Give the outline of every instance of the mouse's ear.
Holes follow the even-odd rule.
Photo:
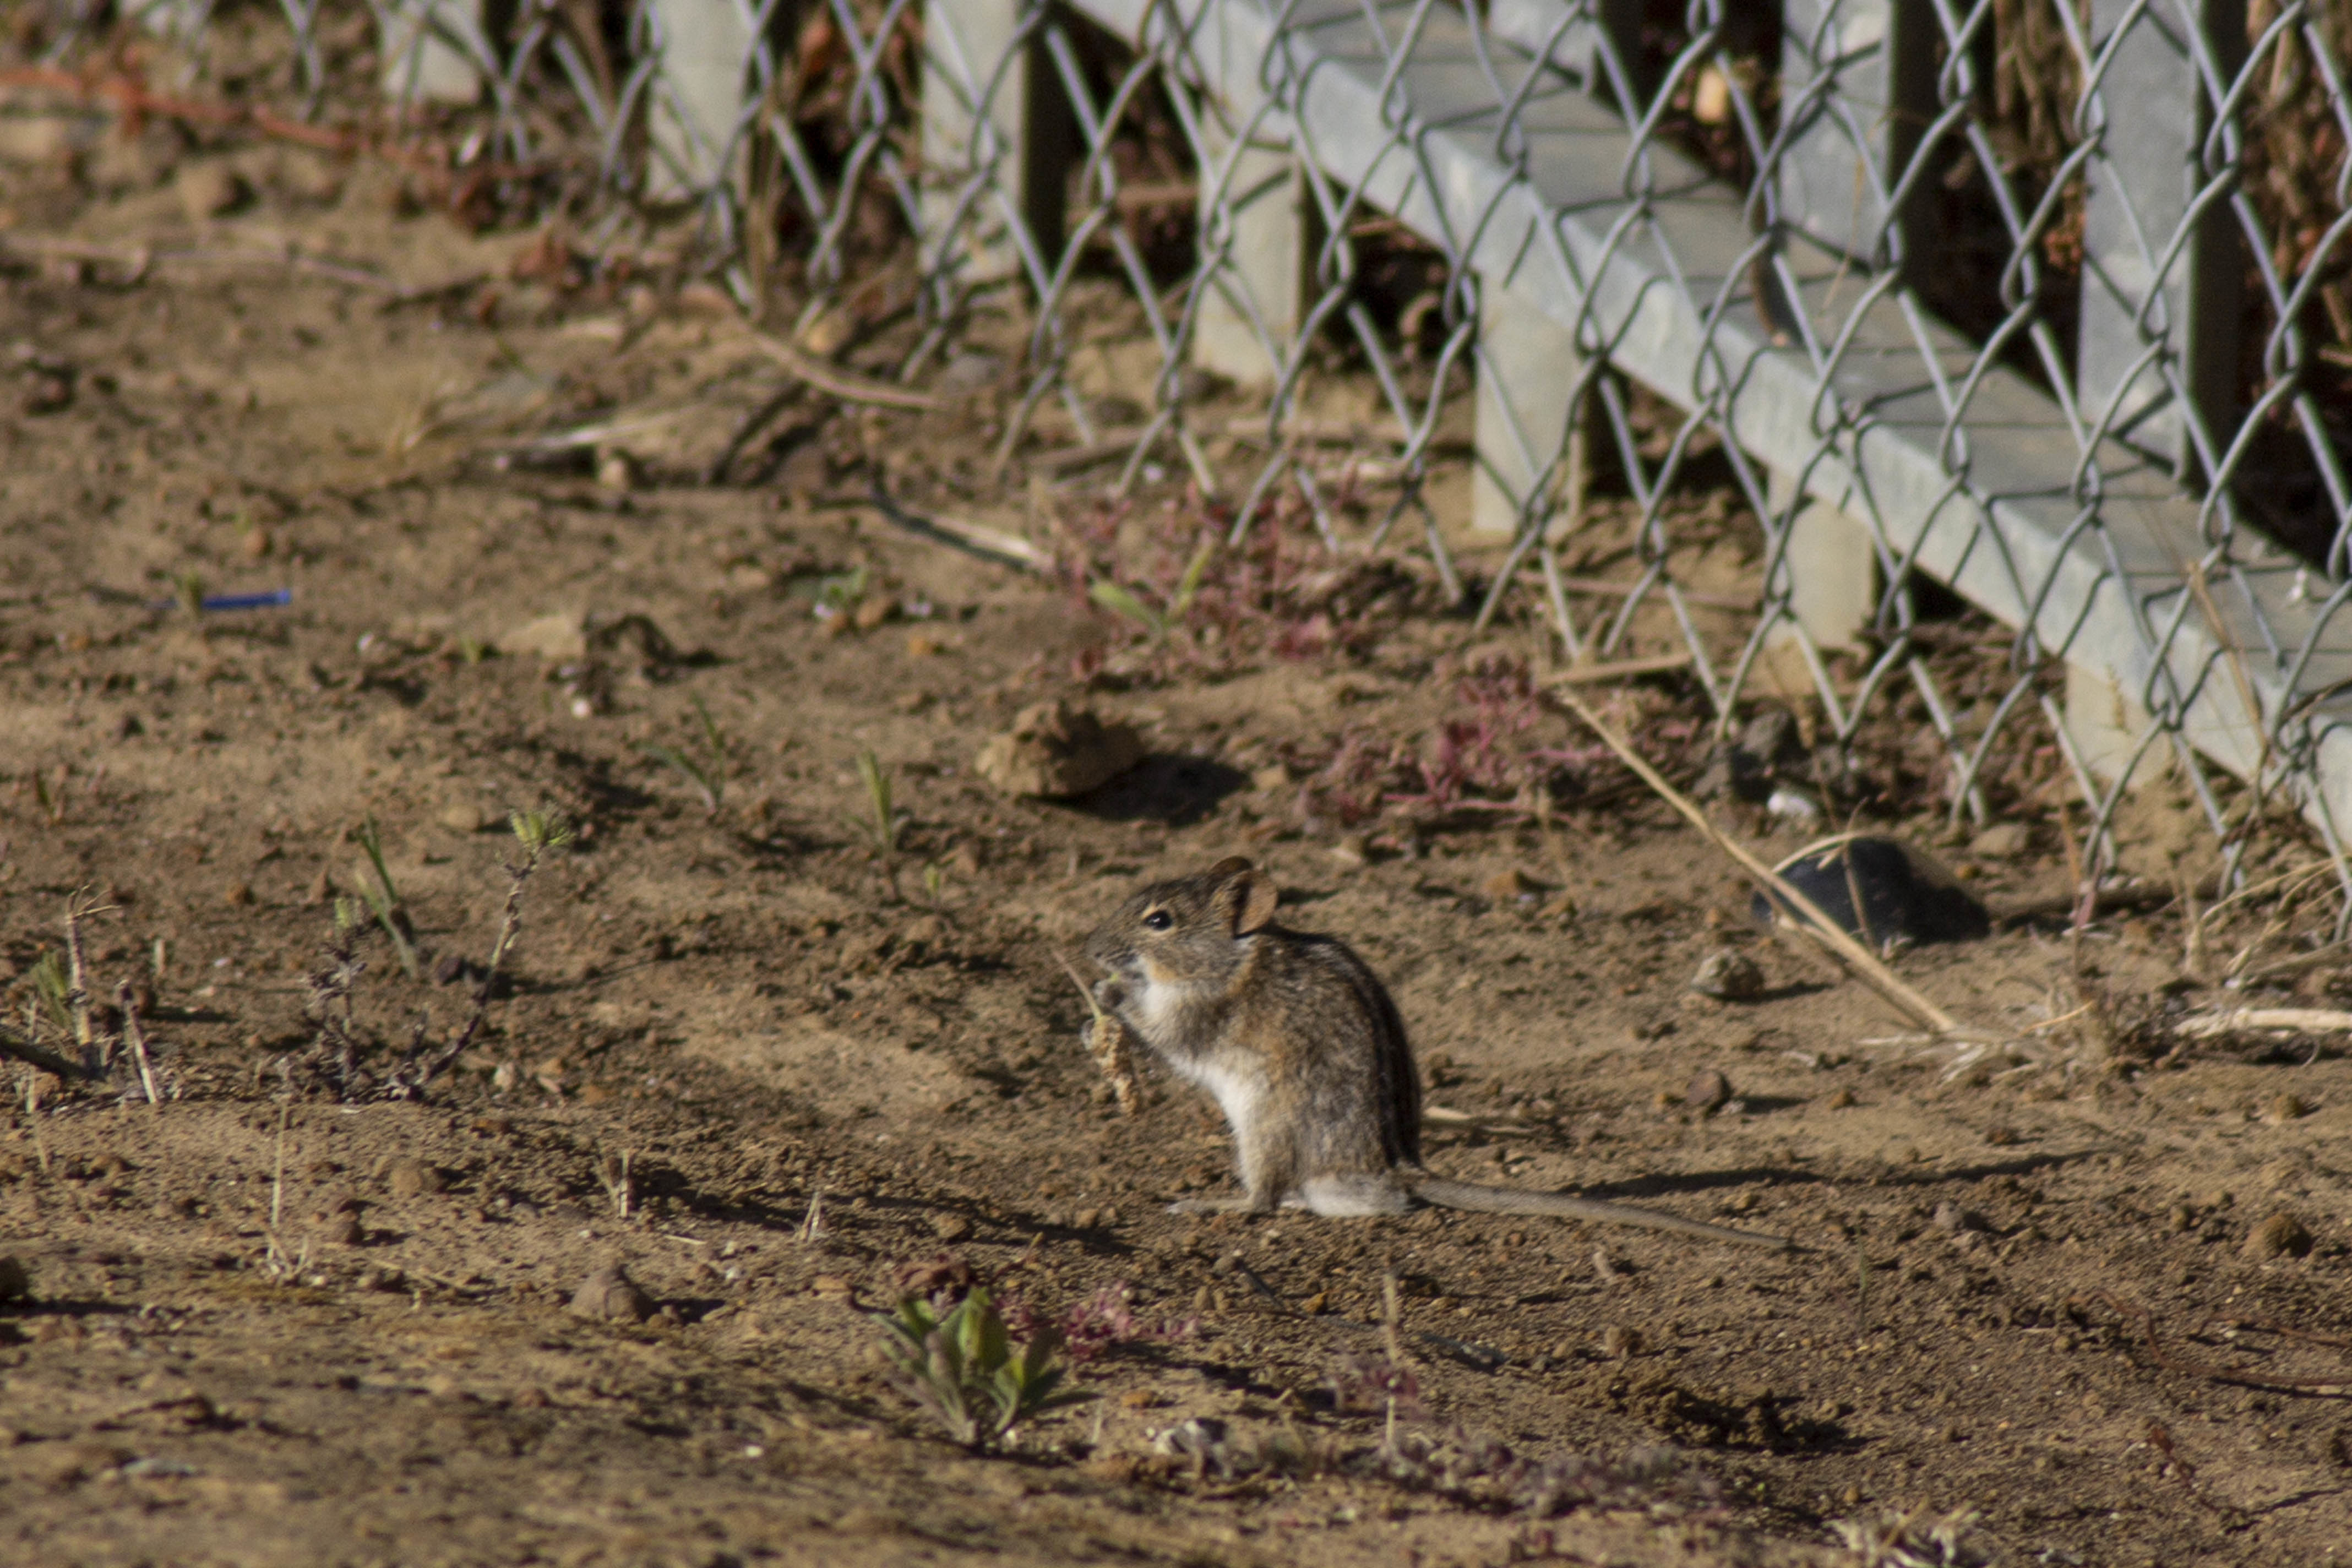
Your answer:
[[[1272,919],[1280,895],[1273,880],[1244,858],[1233,858],[1220,863],[1215,871],[1223,877],[1215,895],[1219,908],[1229,915],[1235,937],[1251,934],[1266,925]]]

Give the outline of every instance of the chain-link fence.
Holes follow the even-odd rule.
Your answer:
[[[1014,296],[1025,313],[1024,389],[998,437],[1003,460],[1052,445],[1116,460],[1120,479],[1187,469],[1245,536],[1276,500],[1331,519],[1315,367],[1340,353],[1378,389],[1348,428],[1380,443],[1368,546],[1409,542],[1486,617],[1530,593],[1575,660],[1677,644],[1726,728],[1753,697],[1810,693],[1839,738],[1893,706],[1937,735],[1956,817],[1998,810],[1990,784],[2021,731],[2055,738],[2104,834],[2128,785],[2167,772],[2188,785],[2227,845],[2267,801],[2291,804],[2335,847],[2352,816],[2352,266],[2350,9],[2293,0],[372,0],[388,92],[482,104],[497,150],[520,165],[583,124],[606,192],[689,205],[747,304],[786,268],[819,297],[864,285],[877,233],[911,233],[921,256],[909,382],[942,363],[974,310]],[[1730,615],[1685,497],[1696,476],[1743,499],[1765,536],[1761,601]],[[2013,634],[1958,690],[1936,650],[1955,593]],[[1510,547],[1465,585],[1439,517],[1459,504]],[[321,0],[284,0],[300,87],[317,92]],[[208,0],[154,0],[147,24],[196,37]],[[1437,458],[1468,445],[1468,494],[1432,489]],[[62,58],[103,16],[68,5],[51,47]],[[1112,366],[1095,324],[1113,300],[1130,326]],[[1233,441],[1234,388],[1251,406],[1252,439]]]

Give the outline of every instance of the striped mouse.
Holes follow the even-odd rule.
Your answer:
[[[1109,973],[1095,986],[1095,998],[1175,1072],[1215,1099],[1232,1129],[1244,1197],[1177,1205],[1178,1209],[1230,1209],[1266,1215],[1286,1205],[1329,1216],[1398,1215],[1421,1203],[1471,1212],[1543,1215],[1654,1229],[1719,1242],[1786,1248],[1789,1241],[1626,1205],[1454,1181],[1432,1174],[1421,1166],[1421,1085],[1398,1007],[1372,971],[1341,941],[1275,924],[1278,892],[1271,879],[1244,858],[1228,858],[1203,872],[1143,887],[1087,937],[1086,955]]]

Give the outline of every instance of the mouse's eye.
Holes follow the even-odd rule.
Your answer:
[[[1171,928],[1174,923],[1172,916],[1165,910],[1156,909],[1144,915],[1143,922],[1148,928],[1156,931],[1165,931]]]

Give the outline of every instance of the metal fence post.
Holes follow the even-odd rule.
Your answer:
[[[478,100],[484,84],[481,71],[471,53],[449,41],[452,37],[480,33],[485,19],[482,0],[389,0],[378,9],[383,91],[394,100],[469,104]]]
[[[647,193],[657,199],[674,200],[693,196],[741,175],[742,163],[734,141],[751,80],[751,54],[757,42],[749,8],[734,0],[643,0],[656,22],[661,62],[647,113],[653,150],[647,171]]]
[[[2183,401],[2223,444],[2237,424],[2238,347],[2244,267],[2229,204],[2213,200],[2193,213],[2199,195],[2212,182],[2205,168],[2214,99],[2200,80],[2200,63],[2221,73],[2217,90],[2226,93],[2245,56],[2245,0],[2090,0],[2090,47],[2107,67],[2087,88],[2082,118],[2100,142],[2086,168],[2077,384],[2083,419],[2170,461],[2184,479],[2199,469]]]
[[[1584,365],[1572,332],[1538,307],[1517,296],[1502,280],[1481,279],[1475,365],[1472,526],[1481,532],[1513,533],[1526,516],[1538,516],[1549,529],[1563,494],[1580,479],[1573,470],[1582,460],[1581,438],[1570,445],[1571,398]],[[1546,484],[1552,493],[1537,499],[1538,484]]]
[[[1774,682],[1788,694],[1811,691],[1814,679],[1800,644],[1799,631],[1822,653],[1863,651],[1864,633],[1874,626],[1885,585],[1874,530],[1832,500],[1799,496],[1795,477],[1777,468],[1768,470],[1768,505],[1776,521],[1785,516],[1784,572],[1769,577],[1765,585],[1768,614],[1774,606],[1785,612],[1766,633],[1766,657]]]
[[[1055,18],[1049,0],[926,0],[921,112],[923,162],[919,201],[928,264],[969,284],[1013,277],[1023,268],[1015,226],[1025,229],[1039,263],[1050,268],[1062,251],[1066,205],[1066,178],[1077,139],[1042,34]]]
[[[1785,0],[1780,69],[1784,149],[1776,175],[1781,220],[1826,246],[1879,269],[1901,266],[1920,248],[1906,241],[1918,225],[1909,216],[1925,206],[1913,200],[1890,227],[1887,208],[1934,113],[1937,89],[1933,0]]]
[[[1314,298],[1315,214],[1312,195],[1276,117],[1264,116],[1236,137],[1227,117],[1241,118],[1228,105],[1203,100],[1199,116],[1203,142],[1199,203],[1203,296],[1195,318],[1189,353],[1192,365],[1260,391],[1276,383]]]

